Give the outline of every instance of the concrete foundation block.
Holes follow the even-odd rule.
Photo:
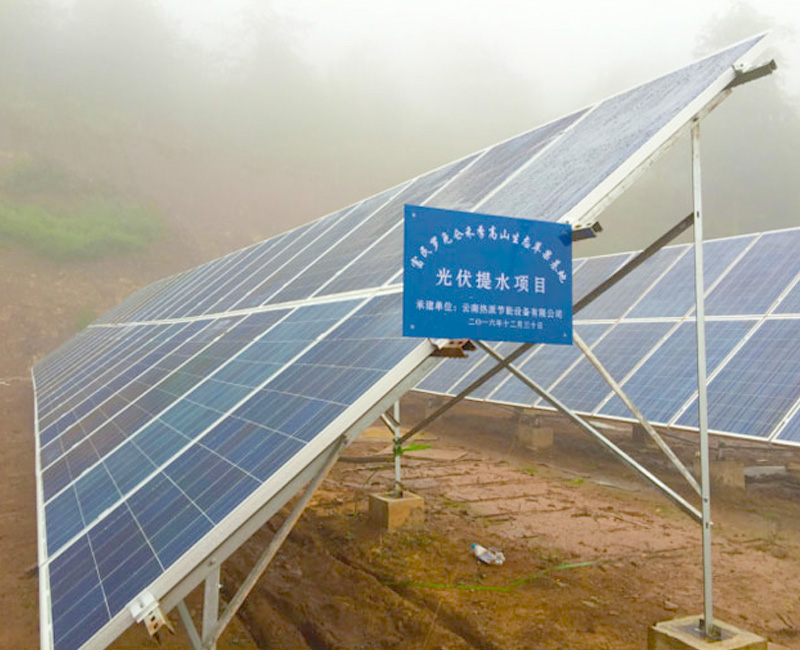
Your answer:
[[[554,440],[554,432],[552,427],[546,427],[540,426],[540,421],[537,416],[521,413],[518,418],[517,423],[517,430],[516,437],[519,444],[534,450],[542,450],[552,447]]]
[[[725,487],[740,489],[745,490],[745,480],[744,463],[739,461],[731,460],[724,460],[711,463],[711,479],[719,485]]]
[[[713,485],[724,488],[731,488],[744,490],[746,486],[745,477],[745,467],[743,461],[733,460],[712,460],[710,463],[710,478]],[[699,477],[700,471],[700,467],[699,458],[695,458],[695,474]]]
[[[431,416],[441,405],[440,399],[436,397],[429,397],[425,399],[423,411],[423,418],[427,418]]]
[[[656,443],[644,427],[637,422],[632,425],[632,440],[635,445],[642,447],[655,447]]]
[[[369,494],[369,515],[371,523],[381,530],[391,531],[401,527],[410,527],[424,524],[424,498],[405,489],[401,497],[395,497],[390,493]]]
[[[660,622],[650,627],[648,631],[648,650],[767,650],[768,646],[765,639],[751,632],[745,631],[715,619],[715,624],[719,629],[722,637],[718,640],[707,639],[701,632],[699,614]]]

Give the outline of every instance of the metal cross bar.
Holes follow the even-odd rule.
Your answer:
[[[702,517],[700,512],[680,495],[616,445],[583,418],[537,384],[516,366],[508,365],[508,370],[535,392],[550,403],[593,436],[604,446],[621,459],[624,463],[644,477],[649,482],[660,490],[687,514],[699,521]],[[498,361],[502,361],[503,357],[484,343],[479,341],[478,345],[491,356]]]
[[[734,68],[735,76],[734,80],[726,87],[729,89],[750,82],[765,76],[769,75],[777,69],[777,65],[774,59],[766,63],[746,69]]]
[[[202,638],[204,642],[208,641],[215,630],[219,616],[220,563],[215,563],[207,575],[204,582],[204,597],[202,623]],[[209,650],[216,650],[215,638],[208,647]]]
[[[653,255],[693,225],[694,212],[684,218],[650,245],[644,249],[607,279],[599,284],[595,288],[574,304],[573,309],[574,314],[578,312],[619,281],[629,274]]]
[[[193,620],[184,600],[180,600],[177,607],[179,616],[188,635],[191,643],[194,650],[202,650],[202,640],[197,630]]]
[[[651,424],[607,370],[589,347],[575,331],[572,338],[587,359],[591,363],[635,417],[661,450],[670,460],[699,496],[701,492],[700,486],[695,478],[669,446],[655,430]]]
[[[345,440],[344,435],[331,452],[328,459],[314,479],[310,482],[305,491],[254,566],[226,608],[216,625],[203,640],[203,650],[212,650],[226,626],[229,624],[273,559],[308,505],[316,490],[336,462],[343,447]]]
[[[522,355],[534,346],[535,344],[527,343],[522,345],[512,352],[503,362],[499,363],[489,370],[483,375],[474,381],[457,395],[440,407],[432,414],[421,421],[399,439],[399,444],[403,444],[410,438],[418,433],[443,414],[463,399],[475,389]]]
[[[629,261],[607,279],[573,305],[573,313],[577,313],[647,260],[660,249],[677,237],[693,224],[694,215],[690,214]],[[401,445],[422,430],[462,400],[471,393],[532,348],[536,344],[524,343],[474,381],[457,395],[452,398],[402,436],[399,441]]]

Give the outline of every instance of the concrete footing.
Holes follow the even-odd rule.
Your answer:
[[[650,627],[648,631],[648,650],[768,650],[767,641],[763,638],[715,619],[715,625],[720,630],[721,638],[717,640],[707,639],[702,632],[700,622],[702,617],[694,615],[660,622]]]
[[[713,460],[710,464],[710,479],[713,484],[719,487],[744,490],[746,486],[745,477],[745,467],[743,462],[736,460],[726,460]],[[695,474],[699,476],[699,459],[695,459]]]
[[[554,439],[554,432],[552,427],[545,427],[540,425],[540,420],[538,416],[523,412],[520,412],[517,419],[517,429],[516,438],[518,443],[533,450],[538,451],[549,448],[553,445]]]
[[[640,447],[656,447],[656,443],[647,431],[639,422],[632,424],[631,436],[632,434],[632,440],[634,444]]]
[[[424,499],[420,496],[405,489],[402,497],[395,497],[390,493],[369,494],[369,515],[371,523],[381,530],[391,531],[404,526],[408,527],[424,524]]]
[[[442,404],[442,400],[438,397],[429,396],[424,398],[423,413],[423,418],[427,418],[431,416]]]

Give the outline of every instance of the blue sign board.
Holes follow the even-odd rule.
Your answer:
[[[572,244],[571,229],[569,225],[407,205],[405,211],[403,333],[407,336],[419,337],[572,344]]]

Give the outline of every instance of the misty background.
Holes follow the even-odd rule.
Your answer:
[[[0,168],[31,159],[80,185],[113,189],[115,195],[152,207],[164,216],[170,236],[170,260],[160,271],[175,271],[299,225],[440,165],[663,73],[754,33],[770,28],[778,72],[739,89],[703,122],[703,172],[707,238],[797,225],[800,203],[800,87],[796,63],[798,21],[790,2],[709,2],[702,10],[688,3],[566,2],[544,13],[540,3],[478,2],[290,2],[278,0],[232,0],[226,3],[179,0],[0,0]],[[577,245],[576,256],[641,247],[691,211],[689,146],[684,139],[601,217],[605,231],[596,241]]]

